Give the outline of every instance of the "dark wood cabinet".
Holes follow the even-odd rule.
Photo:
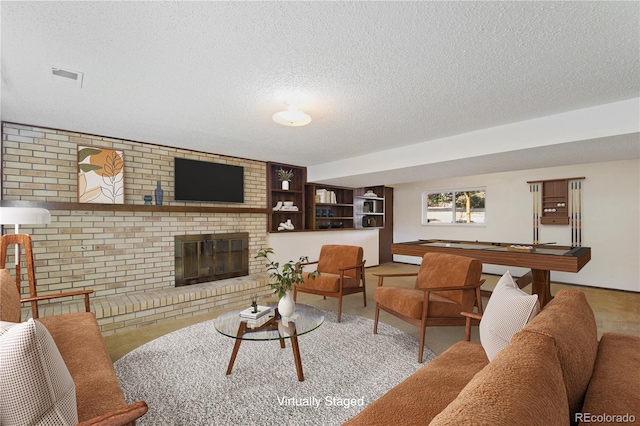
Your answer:
[[[305,206],[306,214],[306,228],[310,230],[343,229],[354,229],[354,211],[353,198],[354,190],[351,188],[310,183],[305,186],[305,196],[306,202]]]
[[[562,179],[558,180],[542,181],[542,197],[541,220],[541,224],[548,224],[565,225],[569,224],[568,207],[568,179]]]
[[[380,230],[380,246],[381,262],[393,261],[390,250],[392,239],[392,217],[393,189],[382,186],[376,186],[360,188],[353,188],[306,182],[307,174],[306,168],[282,163],[270,162],[267,165],[267,186],[268,232],[314,231],[348,229],[364,229],[371,228]],[[294,172],[288,189],[283,189],[277,173],[281,169]],[[295,230],[278,230],[279,225],[289,220],[293,225]],[[297,210],[289,208],[284,203],[295,205]],[[278,211],[273,209],[279,207]]]

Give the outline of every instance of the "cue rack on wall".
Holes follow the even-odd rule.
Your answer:
[[[533,200],[533,244],[539,244],[539,225],[569,225],[571,229],[571,246],[579,248],[582,244],[582,227],[583,201],[582,182],[586,177],[576,177],[571,178],[537,181],[528,181]]]

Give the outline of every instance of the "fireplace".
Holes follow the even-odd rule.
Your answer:
[[[213,281],[248,275],[248,233],[227,233],[221,234],[184,235],[175,236],[175,287]]]

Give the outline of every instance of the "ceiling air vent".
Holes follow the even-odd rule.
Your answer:
[[[83,79],[83,73],[81,72],[65,69],[59,67],[51,66],[50,71],[51,81],[67,85],[72,85],[81,88]]]

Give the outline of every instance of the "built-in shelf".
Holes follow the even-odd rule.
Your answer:
[[[310,183],[305,186],[306,196],[305,194],[306,224],[306,228],[310,230],[354,229],[353,218],[353,189],[349,188]]]
[[[36,207],[51,210],[97,211],[119,211],[142,212],[184,212],[207,213],[255,213],[268,214],[271,210],[264,208],[239,207],[217,206],[190,206],[168,205],[119,204],[104,204],[61,202],[34,201],[14,200],[0,200],[0,207]]]
[[[284,223],[290,220],[296,231],[305,229],[305,204],[304,199],[305,195],[304,186],[306,182],[306,168],[287,164],[269,162],[267,165],[267,189],[268,219],[267,228],[268,232],[284,232],[277,230],[280,223]],[[289,184],[289,189],[282,189],[282,183],[278,178],[278,169],[289,170],[293,172],[293,177]],[[280,202],[292,202],[294,206],[298,207],[298,211],[284,210],[273,211],[273,209]]]
[[[355,228],[385,228],[385,188],[382,186],[374,186],[376,187],[357,188],[354,197],[354,206],[355,210],[354,214]]]

